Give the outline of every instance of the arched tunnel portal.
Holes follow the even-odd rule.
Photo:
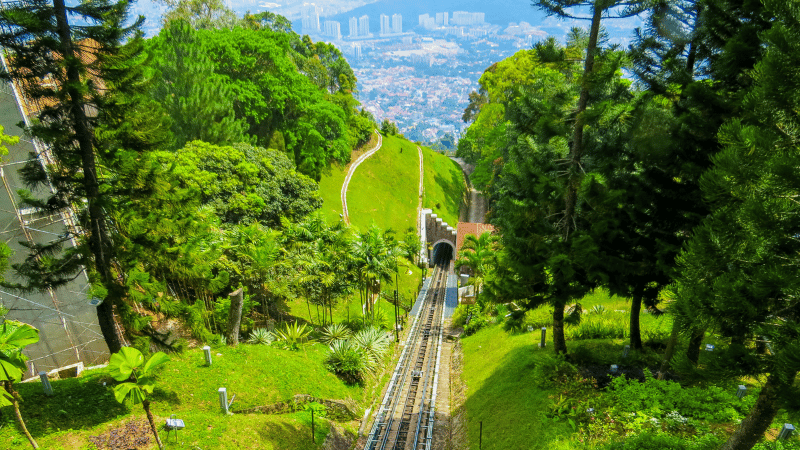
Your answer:
[[[444,265],[448,267],[450,266],[450,261],[454,259],[455,253],[455,247],[453,243],[446,239],[442,239],[433,244],[431,258],[430,260],[434,266],[439,265]]]

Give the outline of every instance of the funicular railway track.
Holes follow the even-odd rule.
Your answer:
[[[443,306],[445,302],[446,278],[446,268],[438,265],[434,271],[431,285],[415,320],[388,387],[365,446],[365,450],[429,450],[432,444],[434,412],[441,340]]]

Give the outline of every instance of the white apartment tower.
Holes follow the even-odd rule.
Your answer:
[[[393,32],[399,34],[403,32],[402,29],[402,15],[400,14],[393,14],[392,17],[392,28]]]
[[[389,16],[388,16],[384,14],[380,14],[380,34],[383,35],[390,34],[392,33],[392,29]]]
[[[352,37],[357,37],[358,35],[358,19],[355,17],[353,17],[349,19],[349,36]]]
[[[440,13],[436,13],[436,25],[445,27],[449,25],[449,13],[447,12],[442,12]]]
[[[304,3],[301,13],[302,23],[302,32],[305,34],[311,34],[320,33],[321,31],[319,16],[323,9],[312,3]]]
[[[362,37],[366,37],[370,36],[369,25],[369,18],[366,14],[358,19],[358,36]]]
[[[324,21],[324,34],[327,36],[332,38],[339,41],[342,37],[341,30],[341,24],[337,21]]]

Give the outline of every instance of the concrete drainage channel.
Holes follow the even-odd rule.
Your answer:
[[[442,267],[437,267],[432,278],[432,286],[426,294],[422,303],[386,391],[384,398],[378,410],[365,446],[369,450],[405,449],[422,450],[432,449],[439,373],[440,369],[445,315],[444,311],[447,280],[446,270]]]

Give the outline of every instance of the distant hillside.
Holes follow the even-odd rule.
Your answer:
[[[419,164],[417,145],[399,137],[385,136],[382,148],[358,167],[351,181],[348,193],[348,206],[352,226],[363,229],[374,223],[383,229],[392,228],[400,233],[416,225],[416,210],[418,202]],[[424,196],[423,207],[432,208],[449,223],[456,225],[465,184],[460,168],[447,157],[423,147],[424,174]],[[323,199],[322,211],[329,221],[338,220],[341,213],[340,191],[347,169],[334,165],[320,179],[320,192]]]

